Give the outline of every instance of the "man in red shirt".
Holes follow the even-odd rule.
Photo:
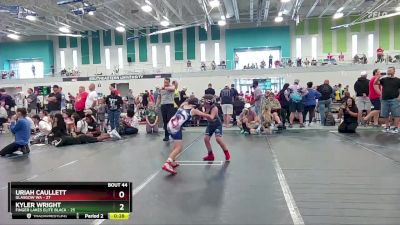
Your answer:
[[[383,62],[383,59],[384,51],[380,46],[377,50],[377,62]]]
[[[380,113],[381,105],[380,96],[381,98],[381,87],[379,84],[375,84],[375,81],[380,74],[380,70],[378,69],[374,69],[373,72],[373,76],[369,82],[369,98],[373,107],[372,111],[365,117],[364,116],[363,123],[365,124],[372,118],[373,118],[374,126],[379,127],[379,123],[378,122]]]
[[[84,118],[85,116],[85,112],[84,114],[86,100],[88,96],[88,94],[89,93],[85,92],[85,88],[84,86],[80,86],[79,88],[79,92],[77,98],[75,99],[75,103],[74,108],[77,113],[80,117],[80,118]]]

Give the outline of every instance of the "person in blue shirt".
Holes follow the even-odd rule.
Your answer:
[[[31,134],[31,127],[30,122],[26,119],[27,113],[26,109],[24,108],[18,108],[17,111],[16,115],[14,115],[11,119],[11,123],[10,128],[11,132],[15,135],[15,141],[12,143],[3,148],[0,152],[0,156],[5,156],[9,154],[12,154],[17,151],[20,150],[24,153],[22,154],[28,154],[30,151],[29,146],[29,142]]]
[[[304,103],[304,107],[303,116],[305,122],[307,113],[309,113],[309,121],[308,126],[310,126],[312,122],[315,115],[315,110],[317,102],[315,100],[322,96],[321,95],[318,91],[313,88],[312,89],[313,84],[312,82],[308,82],[307,85],[308,94],[306,94],[303,98]]]

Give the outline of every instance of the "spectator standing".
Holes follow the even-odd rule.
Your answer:
[[[0,102],[4,102],[4,107],[6,110],[9,118],[12,114],[11,110],[14,106],[15,108],[15,102],[11,96],[7,94],[4,88],[1,88],[0,91]]]
[[[304,97],[304,106],[305,104],[303,115],[304,121],[306,121],[306,116],[308,112],[309,116],[309,121],[308,126],[311,126],[312,121],[313,123],[313,119],[315,116],[316,100],[320,98],[321,96],[321,94],[312,87],[313,85],[312,81],[307,83],[307,88],[308,92]]]
[[[334,93],[332,88],[329,84],[329,80],[325,80],[323,84],[318,87],[317,90],[321,95],[319,98],[318,104],[319,106],[319,110],[321,121],[321,125],[325,125],[326,116],[326,112],[327,113],[331,112],[331,106],[332,100],[331,98],[333,94]]]
[[[111,91],[111,93],[106,99],[106,103],[108,110],[108,117],[112,131],[115,130],[119,131],[120,122],[119,124],[120,119],[121,109],[123,102],[122,98],[121,97],[117,95],[116,91],[114,90],[115,91]]]
[[[96,85],[93,83],[89,85],[89,93],[86,99],[85,104],[85,109],[88,110],[90,109],[95,117],[95,114],[96,116],[95,109],[97,105],[98,95],[95,89]]]
[[[371,103],[369,97],[368,99],[369,93],[369,84],[370,80],[367,79],[367,72],[362,70],[361,75],[355,83],[354,85],[354,89],[356,93],[356,100],[355,98],[356,105],[358,109],[358,122],[362,122],[362,115],[363,111],[366,111],[368,115],[371,111]]]
[[[80,86],[79,88],[79,92],[77,96],[75,101],[74,108],[76,112],[79,116],[81,119],[85,117],[85,112],[84,114],[86,99],[87,101],[88,94],[85,90],[85,88],[84,86]]]
[[[170,78],[164,78],[164,83],[160,91],[160,96],[159,96],[157,101],[161,108],[160,107],[164,126],[163,127],[165,132],[163,141],[169,141],[169,135],[167,127],[167,125],[170,119],[171,119],[175,112],[174,105],[174,98],[175,86],[170,84]]]
[[[62,87],[59,87],[59,92],[61,96],[61,110],[67,109],[66,108],[66,99],[65,95],[62,90]]]
[[[253,85],[254,91],[253,98],[255,107],[255,111],[257,115],[260,115],[261,111],[262,95],[262,91],[257,80],[253,80]]]
[[[271,53],[269,56],[269,68],[272,68],[273,61],[273,57]]]
[[[381,116],[386,119],[386,126],[383,132],[389,132],[394,134],[398,133],[399,126],[400,112],[399,90],[400,88],[400,79],[395,76],[395,67],[389,67],[387,71],[387,76],[383,76],[377,75],[375,82],[376,85],[381,83],[382,87],[381,112]],[[391,117],[394,118],[394,128],[390,131],[390,125],[389,114],[391,114]]]
[[[58,85],[53,85],[53,92],[49,94],[49,95],[47,98],[48,103],[47,108],[50,115],[54,115],[58,113],[61,113],[61,105],[62,97],[59,91],[60,90]]]
[[[145,90],[144,94],[142,96],[142,104],[143,108],[147,108],[147,107],[149,103],[149,94],[148,90]]]
[[[380,98],[382,93],[380,85],[376,84],[375,85],[375,81],[380,74],[380,70],[379,69],[375,69],[374,71],[373,69],[373,76],[369,82],[369,98],[371,102],[372,107],[373,107],[371,112],[363,119],[363,123],[366,124],[372,117],[373,119],[374,125],[375,127],[379,127],[379,116],[381,108],[381,102]]]
[[[379,47],[377,50],[377,62],[383,62],[384,50],[383,48]]]
[[[290,85],[289,83],[285,83],[283,87],[278,93],[276,97],[278,100],[281,106],[281,113],[280,113],[282,124],[283,129],[286,129],[285,123],[287,122],[285,121],[289,121],[289,114],[290,116],[289,109],[289,103],[288,99],[285,94],[286,91]]]
[[[180,105],[188,99],[188,97],[186,93],[187,89],[188,88],[184,87],[183,88],[180,92],[180,102],[179,106]]]
[[[135,110],[135,97],[134,97],[132,89],[129,89],[128,92],[127,96],[128,106],[128,110],[131,109],[131,110]]]
[[[32,88],[29,88],[27,92],[28,93],[27,100],[28,105],[27,110],[28,113],[32,113],[36,114],[38,113],[37,106],[37,95],[34,93]]]
[[[16,96],[15,95],[15,100],[16,108],[26,108],[27,104],[22,92],[18,92]]]
[[[300,128],[304,128],[303,120],[304,102],[303,104],[302,99],[307,93],[308,95],[308,90],[304,88],[299,85],[299,80],[295,78],[294,83],[295,84],[288,86],[290,87],[286,90],[285,94],[289,100],[289,107],[290,115],[289,119],[290,125],[288,126],[292,129],[296,111],[298,114],[298,116],[300,124]]]
[[[221,90],[220,94],[221,102],[221,106],[224,117],[224,125],[225,127],[229,127],[232,114],[233,114],[233,94],[230,88],[229,89],[229,85],[225,85],[224,89]]]
[[[215,96],[215,91],[212,87],[212,84],[210,83],[209,82],[208,87],[205,91],[205,95],[207,95],[207,94]]]
[[[28,146],[31,134],[31,126],[30,122],[26,119],[27,113],[26,109],[22,108],[18,108],[16,114],[11,118],[10,127],[11,132],[15,135],[15,141],[12,143],[3,148],[0,152],[0,156],[4,156],[8,154],[12,154],[20,149],[25,154],[29,153],[30,151],[29,146]]]

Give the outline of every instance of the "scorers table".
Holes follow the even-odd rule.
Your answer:
[[[127,220],[132,209],[132,197],[131,199],[132,186],[132,182],[8,182],[8,199],[9,201],[8,210],[11,214],[13,219],[100,219]]]

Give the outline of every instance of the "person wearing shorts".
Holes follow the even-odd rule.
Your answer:
[[[168,132],[174,140],[174,145],[172,150],[168,158],[164,164],[161,169],[174,175],[178,172],[174,169],[180,165],[176,161],[176,159],[182,150],[183,144],[182,138],[183,140],[182,126],[194,116],[200,116],[208,118],[211,118],[211,116],[202,112],[196,108],[198,107],[198,99],[193,98],[183,103],[172,118],[169,121],[167,125]]]
[[[362,120],[362,124],[366,125],[371,118],[373,119],[373,126],[375,127],[379,127],[379,116],[381,108],[381,99],[380,101],[382,91],[380,85],[375,85],[375,79],[376,81],[378,75],[380,75],[380,71],[379,69],[375,69],[374,71],[373,69],[373,76],[369,82],[369,98],[371,102],[372,108],[371,112]]]
[[[389,67],[387,71],[388,76],[377,75],[375,82],[376,85],[381,83],[382,87],[381,112],[381,116],[386,119],[386,126],[383,132],[396,134],[399,132],[400,110],[399,90],[400,88],[400,79],[394,76],[395,74],[395,67]],[[394,118],[394,128],[390,130],[390,122],[389,115]]]
[[[362,123],[363,117],[362,119],[362,114],[365,110],[367,112],[367,116],[370,113],[371,109],[371,103],[369,97],[369,84],[370,80],[367,79],[367,73],[366,71],[362,71],[360,76],[357,80],[354,85],[354,89],[356,93],[356,97],[355,102],[358,109],[358,121]]]
[[[218,109],[215,105],[214,96],[210,95],[205,95],[204,97],[205,111],[207,116],[208,114],[207,120],[208,122],[205,133],[204,142],[206,146],[208,153],[203,159],[205,161],[214,161],[215,158],[213,152],[211,145],[210,140],[213,135],[215,135],[216,140],[219,145],[223,151],[224,152],[226,161],[230,161],[230,154],[224,141],[222,137],[223,133],[222,128],[222,123],[219,117],[218,116]]]
[[[232,92],[228,85],[225,85],[224,89],[222,89],[220,93],[221,103],[221,107],[224,117],[224,126],[227,127],[229,126],[231,118],[231,116],[233,113],[233,97]]]

